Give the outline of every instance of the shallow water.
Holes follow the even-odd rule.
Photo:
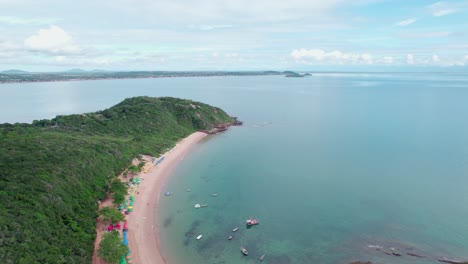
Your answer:
[[[159,219],[163,248],[170,263],[253,263],[261,254],[267,254],[264,263],[347,263],[354,260],[372,261],[376,263],[437,263],[434,257],[468,258],[468,120],[468,103],[468,76],[460,74],[322,74],[306,78],[287,78],[276,76],[244,77],[182,78],[16,84],[0,85],[0,122],[22,121],[27,122],[56,115],[92,111],[111,106],[126,97],[139,95],[184,97],[198,100],[218,106],[245,121],[245,125],[208,139],[187,156],[167,183],[166,189],[174,193],[171,197],[162,197]],[[367,245],[401,248],[403,257],[389,256]],[[243,224],[248,217],[260,218],[261,224],[247,230]],[[429,256],[423,259],[408,256],[405,252],[416,252]],[[236,226],[241,227],[232,241],[226,240]],[[251,254],[243,258],[239,249],[243,245]],[[207,208],[195,209],[195,203],[208,204]],[[194,238],[200,234],[204,235],[200,242]],[[219,193],[218,197],[210,197],[211,193]]]

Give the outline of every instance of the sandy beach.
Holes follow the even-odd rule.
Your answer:
[[[131,251],[131,255],[134,264],[160,264],[167,263],[164,257],[161,253],[158,227],[156,226],[157,212],[160,197],[163,193],[162,187],[168,176],[174,168],[192,147],[204,138],[207,134],[200,132],[195,132],[177,144],[173,151],[166,153],[164,161],[152,168],[146,173],[140,173],[144,179],[138,189],[135,199],[133,212],[127,217],[129,225],[129,246]]]

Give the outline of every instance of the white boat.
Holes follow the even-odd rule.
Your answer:
[[[198,240],[200,240],[203,236],[204,235],[200,235],[195,238]]]
[[[237,227],[233,229],[232,232],[235,232],[239,230],[239,228]]]
[[[198,209],[199,208],[202,206],[199,204],[195,204],[195,206],[194,207]]]
[[[214,193],[210,195],[213,197],[215,197],[219,195],[218,193]]]
[[[246,248],[241,247],[240,249],[243,255],[247,256],[248,254],[248,252]]]

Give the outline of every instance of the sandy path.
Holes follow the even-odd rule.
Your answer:
[[[171,171],[191,148],[207,135],[201,132],[195,132],[176,145],[173,151],[166,153],[165,158],[160,164],[152,168],[145,174],[140,174],[144,179],[138,188],[138,192],[135,196],[133,211],[127,218],[129,223],[128,230],[129,245],[131,252],[131,256],[134,264],[160,264],[167,263],[160,251],[159,232],[156,225],[156,217],[159,199],[163,185]]]

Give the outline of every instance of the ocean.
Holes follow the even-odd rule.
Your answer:
[[[132,96],[172,96],[192,99],[218,106],[245,122],[242,127],[235,127],[224,133],[209,137],[183,159],[163,189],[173,192],[172,197],[161,196],[158,221],[164,255],[170,263],[258,263],[261,255],[266,254],[264,263],[291,263],[346,264],[357,260],[383,264],[438,263],[436,258],[468,259],[468,102],[468,75],[441,73],[320,73],[306,78],[287,78],[280,76],[175,78],[7,84],[0,85],[0,122],[25,122],[67,114],[101,110]],[[261,224],[247,229],[244,223],[250,217],[258,218]],[[246,247],[250,254],[246,257],[241,254],[240,247]],[[209,205],[204,208],[194,209],[196,203]],[[202,240],[194,239],[202,233]],[[231,242],[226,238],[235,235]],[[235,226],[241,229],[233,233]]]

